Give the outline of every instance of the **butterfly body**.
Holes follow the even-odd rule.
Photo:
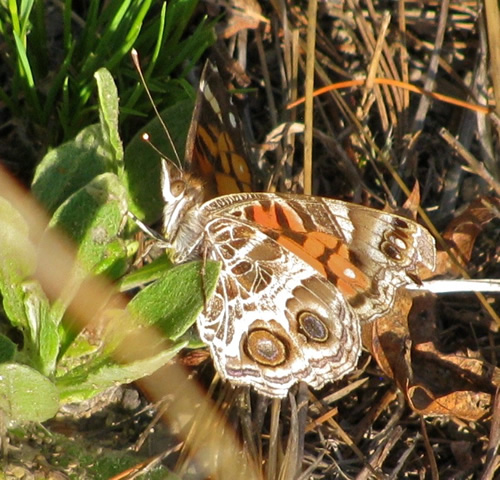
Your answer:
[[[208,345],[217,370],[223,378],[237,385],[251,385],[260,393],[273,397],[284,397],[293,384],[303,380],[315,389],[340,378],[355,368],[361,351],[360,325],[390,312],[398,289],[415,281],[419,264],[432,269],[435,261],[434,240],[427,230],[411,220],[369,208],[332,199],[303,195],[248,192],[249,170],[240,167],[244,156],[234,151],[236,144],[227,139],[219,140],[216,132],[223,132],[224,116],[235,132],[234,115],[217,107],[216,88],[209,88],[205,73],[201,88],[202,101],[198,103],[190,133],[188,161],[195,164],[195,171],[209,173],[209,165],[216,165],[211,178],[221,185],[230,175],[236,175],[236,182],[225,182],[222,191],[239,191],[208,200],[202,181],[163,162],[162,191],[165,202],[164,217],[164,232],[178,262],[194,259],[211,259],[221,263],[221,272],[215,289],[197,320],[200,337]],[[208,127],[201,122],[203,104],[211,111],[211,118],[219,118],[219,125]],[[209,163],[207,156],[216,152],[217,158]]]

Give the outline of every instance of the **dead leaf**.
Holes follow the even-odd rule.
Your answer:
[[[218,30],[218,38],[229,38],[235,35],[242,30],[249,29],[256,29],[261,22],[270,23],[266,18],[262,16],[262,10],[259,4],[256,0],[234,0],[226,1],[219,0],[206,2],[218,7],[224,7],[226,10],[226,15],[227,23]]]
[[[411,366],[411,361],[409,357],[410,347],[411,349],[408,322],[408,314],[411,308],[412,302],[410,295],[405,290],[401,290],[397,297],[394,305],[389,314],[375,321],[362,326],[362,337],[364,346],[369,350],[379,366],[387,376],[395,380],[399,389],[405,392],[406,386],[412,377]]]
[[[418,208],[420,204],[420,188],[419,183],[420,182],[416,181],[410,194],[403,205],[403,206],[397,208],[393,208],[387,204],[385,205],[384,210],[385,211],[392,214],[394,213],[405,217],[414,220],[418,217],[417,216]]]
[[[363,343],[370,351],[384,373],[394,380],[399,389],[403,392],[411,408],[419,414],[432,415],[451,415],[467,420],[477,420],[485,416],[491,407],[492,395],[498,385],[500,370],[487,362],[476,353],[470,351],[445,354],[437,348],[438,338],[434,313],[434,301],[430,294],[420,296],[414,299],[412,308],[410,294],[404,290],[398,294],[394,307],[389,314],[368,325],[363,325]]]
[[[460,215],[451,221],[442,235],[455,255],[460,261],[463,266],[467,264],[470,259],[475,242],[485,225],[498,215],[498,209],[500,206],[498,200],[489,198],[481,198],[470,204],[468,208]],[[457,274],[459,273],[457,268],[446,251],[439,251],[437,255],[437,265],[435,271],[436,275],[448,274],[452,273]]]
[[[463,391],[456,391],[439,396],[434,396],[434,394],[421,385],[416,385],[408,388],[406,394],[408,402],[411,408],[417,413],[425,415],[452,415],[468,421],[476,421],[485,416],[489,411],[491,407],[491,395],[483,392]]]
[[[420,205],[421,196],[420,198],[420,188],[418,180],[414,185],[414,186],[410,195],[405,202],[402,207],[406,213],[409,218],[416,219],[417,215],[418,208]]]
[[[185,367],[196,367],[200,365],[207,360],[210,356],[208,349],[198,348],[200,349],[188,350],[180,353],[178,357],[178,361]]]

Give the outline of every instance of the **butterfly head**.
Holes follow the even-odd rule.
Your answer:
[[[198,212],[198,208],[203,203],[204,191],[202,182],[194,177],[184,172],[175,165],[162,159],[161,189],[164,202],[163,229],[163,234],[170,244],[176,250],[177,256],[183,256],[182,251],[189,243],[193,243],[190,237],[195,233],[191,230],[199,230]]]

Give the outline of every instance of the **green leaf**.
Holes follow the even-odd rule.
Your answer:
[[[100,174],[110,172],[121,174],[123,163],[123,149],[118,131],[118,96],[116,87],[110,73],[105,69],[101,69],[95,74],[100,102],[100,124],[87,127],[80,132],[74,139],[58,147],[47,154],[36,169],[32,185],[32,191],[41,203],[51,212],[61,205],[68,197]]]
[[[54,384],[41,374],[35,370],[27,366],[15,363],[4,363],[0,365],[0,409],[7,420],[7,426],[11,428],[21,423],[28,422],[41,422],[53,417],[57,413],[59,406],[59,397],[57,389]]]
[[[17,345],[4,335],[0,333],[0,364],[11,361],[14,357],[17,350]]]
[[[117,89],[112,77],[108,70],[101,68],[94,75],[97,82],[99,98],[99,108],[100,122],[103,134],[104,144],[108,147],[109,153],[109,158],[113,159],[116,166],[122,168],[123,156],[123,149],[118,130],[119,105]],[[117,167],[115,173],[119,171]]]
[[[50,226],[60,228],[67,232],[78,245],[78,260],[89,270],[96,274],[108,273],[113,270],[117,263],[125,268],[127,253],[125,242],[119,237],[127,211],[125,197],[125,191],[116,174],[106,173],[95,178],[82,188],[71,195],[56,211],[51,219]],[[119,267],[114,274],[123,273]]]
[[[26,325],[23,325],[24,337],[24,342],[23,351],[27,356],[31,366],[35,367],[40,372],[47,376],[53,375],[56,367],[57,357],[59,353],[60,339],[58,327],[61,319],[61,315],[56,309],[52,308],[39,283],[35,281],[26,281],[22,283],[23,299],[25,313]]]
[[[147,287],[136,295],[126,307],[133,314],[149,325],[153,325],[160,328],[165,334],[168,339],[175,340],[179,338],[191,327],[202,310],[206,301],[214,291],[221,265],[217,262],[209,261],[204,263],[200,261],[180,265],[167,271],[162,278]],[[202,285],[206,294],[203,295]]]
[[[111,171],[109,154],[105,146],[100,125],[91,125],[80,132],[75,139],[64,144],[49,152],[42,160],[36,169],[32,185],[32,191],[37,198],[50,212],[54,212],[68,197],[91,181],[95,177],[106,172]]]
[[[147,223],[152,223],[161,216],[163,202],[160,195],[160,157],[156,151],[143,141],[144,132],[148,134],[151,141],[164,156],[175,161],[176,155],[159,120],[155,118],[142,129],[137,134],[126,148],[124,156],[126,180],[128,186],[130,210]],[[194,102],[190,100],[184,100],[167,109],[160,114],[166,124],[181,158],[184,151],[187,134],[191,120]]]
[[[5,311],[12,324],[17,327],[26,327],[27,322],[25,314],[24,297],[22,282],[34,273],[36,262],[36,254],[35,249],[28,236],[28,227],[19,212],[15,209],[4,199],[0,197],[0,252],[0,293],[2,294]]]
[[[112,386],[119,384],[129,383],[149,375],[166,364],[170,360],[185,346],[187,342],[179,342],[155,356],[122,365],[118,364],[109,358],[94,359],[89,363],[76,368],[56,380],[56,384],[59,390],[62,403],[67,403],[81,401],[90,398]]]
[[[156,280],[164,275],[167,270],[173,268],[173,263],[166,254],[160,256],[150,263],[141,268],[130,273],[120,279],[119,286],[120,291],[123,292],[136,288],[141,287]]]
[[[55,315],[46,296],[38,282],[29,279],[35,271],[36,259],[35,249],[28,236],[28,227],[19,213],[5,200],[0,197],[0,250],[2,254],[0,258],[0,291],[2,295],[5,312],[11,324],[22,331],[24,338],[23,353],[26,357],[26,361],[47,375],[52,374],[55,368],[59,345],[58,326],[61,315]]]

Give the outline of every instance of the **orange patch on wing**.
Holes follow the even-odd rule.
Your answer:
[[[232,166],[231,153],[234,149],[234,144],[226,132],[222,132],[218,137],[217,141],[219,153],[222,169],[226,174],[232,174]]]
[[[337,287],[344,296],[344,297],[348,298],[353,296],[356,294],[356,290],[353,288],[352,284],[348,282],[344,279],[339,278],[336,284]]]
[[[201,140],[203,144],[209,152],[212,158],[217,157],[219,150],[218,145],[214,142],[213,137],[206,129],[199,125],[197,130],[196,135]]]
[[[319,273],[326,278],[331,278],[332,276],[337,279],[336,285],[346,297],[353,296],[361,291],[365,291],[369,289],[371,283],[367,276],[349,261],[349,251],[347,246],[334,236],[323,232],[310,232],[307,236],[303,245],[298,243],[284,235],[278,237],[277,242],[315,269]],[[326,249],[335,250],[330,256],[325,264],[319,258],[324,255]]]
[[[307,237],[314,239],[322,244],[326,247],[330,249],[335,249],[339,248],[339,244],[342,242],[336,236],[328,233],[322,232],[316,231],[318,232],[312,232],[308,233]]]
[[[198,147],[200,146],[195,146],[192,159],[192,163],[194,168],[201,177],[206,178],[210,178],[214,173],[214,169],[206,154]]]
[[[248,164],[244,158],[240,155],[235,153],[231,153],[231,162],[233,169],[233,171],[240,182],[250,185],[252,181],[250,171]]]
[[[241,192],[241,187],[240,189],[235,179],[231,176],[220,172],[216,172],[215,177],[217,188],[217,192],[219,195],[223,195]]]
[[[349,296],[353,295],[361,291],[365,291],[369,289],[371,283],[367,276],[349,260],[349,251],[346,245],[342,245],[337,251],[336,253],[331,254],[326,264],[326,269],[334,274],[338,279],[337,285],[341,290],[344,295]]]
[[[304,249],[309,253],[315,257],[319,257],[323,255],[326,249],[338,249],[342,248],[340,241],[337,237],[323,232],[309,232],[306,237],[304,244]]]
[[[314,256],[304,249],[304,247],[289,238],[284,236],[280,236],[277,240],[282,246],[296,255],[316,270],[322,275],[326,278],[327,276],[325,266]]]
[[[219,149],[227,152],[235,150],[234,149],[234,145],[231,138],[227,132],[221,132],[218,138]]]
[[[230,155],[225,151],[220,150],[220,156],[219,154],[221,168],[224,173],[228,175],[230,175],[232,172],[231,173]]]
[[[303,245],[304,250],[309,254],[315,258],[322,256],[325,250],[325,245],[319,240],[311,235],[307,235],[307,236]]]
[[[246,159],[245,159],[240,155],[236,153],[236,148],[231,138],[227,132],[222,132],[218,138],[218,149],[219,149],[222,167],[224,172],[228,174],[234,174],[239,182],[251,185],[251,176]]]
[[[280,230],[280,224],[279,224],[274,205],[269,210],[265,209],[258,205],[253,205],[252,210],[253,216],[256,223],[263,227],[266,227],[275,230]]]

